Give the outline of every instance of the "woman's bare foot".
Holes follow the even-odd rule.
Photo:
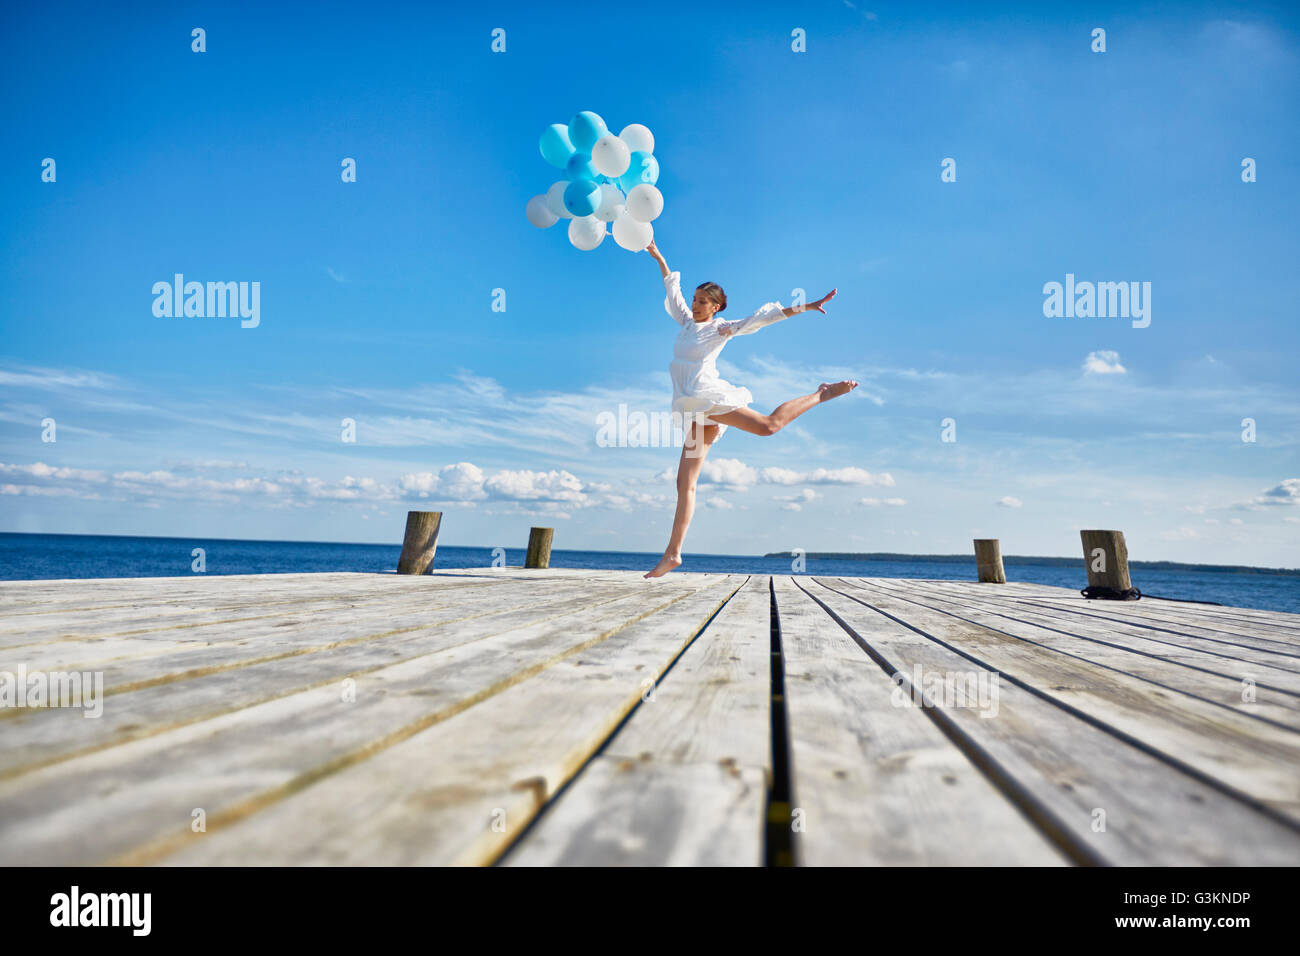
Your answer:
[[[820,401],[827,401],[845,394],[858,386],[859,382],[852,380],[846,380],[835,383],[823,383],[819,385]]]
[[[645,578],[652,578],[662,576],[675,569],[681,565],[682,561],[680,555],[671,555],[665,554],[654,568],[642,576]]]

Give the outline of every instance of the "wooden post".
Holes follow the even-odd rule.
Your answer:
[[[1006,583],[1006,579],[998,539],[974,539],[974,547],[977,564],[978,583]]]
[[[433,565],[442,512],[429,512],[409,511],[408,514],[402,550],[397,569],[398,574],[424,574]]]
[[[543,569],[548,568],[554,528],[531,527],[525,563],[525,568],[532,568]]]
[[[1080,530],[1089,586],[1110,588],[1120,592],[1131,588],[1126,543],[1122,532],[1110,530]]]

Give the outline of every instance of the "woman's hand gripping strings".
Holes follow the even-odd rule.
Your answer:
[[[663,276],[667,277],[671,272],[666,261],[657,248],[654,241],[652,240],[645,249],[658,263]]]

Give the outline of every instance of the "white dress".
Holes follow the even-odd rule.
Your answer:
[[[725,320],[715,316],[704,322],[696,322],[680,287],[680,272],[674,271],[664,278],[666,291],[665,310],[682,327],[674,344],[674,357],[669,368],[674,390],[672,409],[686,416],[723,414],[751,404],[754,398],[747,388],[733,385],[720,378],[715,364],[716,358],[729,339],[719,335],[719,328],[728,327],[733,329],[732,335],[749,334],[786,317],[779,302],[766,303],[750,316],[736,320]],[[719,439],[728,426],[712,421],[719,426]]]

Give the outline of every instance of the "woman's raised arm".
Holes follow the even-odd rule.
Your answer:
[[[662,275],[666,278],[671,272],[666,261],[657,248],[654,241],[652,239],[645,250],[658,262]]]

